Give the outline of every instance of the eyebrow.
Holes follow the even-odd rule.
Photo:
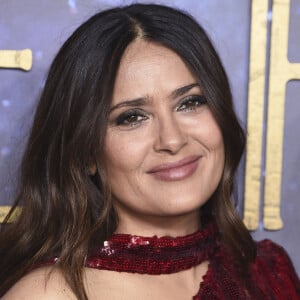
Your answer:
[[[135,99],[123,101],[115,105],[110,109],[110,113],[115,110],[122,107],[136,107],[145,105],[148,101],[149,103],[149,97],[145,96],[147,97],[140,97]],[[170,98],[176,98],[181,96],[185,94],[190,90],[195,87],[199,87],[199,84],[197,83],[193,83],[179,88],[175,90],[170,94]]]
[[[146,104],[149,100],[149,98],[147,97],[140,97],[135,99],[123,101],[117,104],[110,109],[110,113],[111,112],[121,107],[131,107],[142,106]]]
[[[188,85],[187,85],[179,88],[175,90],[171,93],[171,98],[176,98],[182,96],[188,92],[188,91],[197,86],[198,88],[199,86],[199,84],[197,83],[193,83]]]

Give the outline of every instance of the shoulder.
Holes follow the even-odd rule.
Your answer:
[[[270,290],[280,294],[283,297],[278,299],[299,299],[300,293],[300,281],[295,270],[291,260],[284,248],[277,244],[271,241],[266,239],[257,243],[257,256],[252,266],[252,273],[255,285],[263,290],[268,286]]]
[[[259,242],[257,242],[257,261],[261,263],[265,263],[270,265],[273,267],[277,266],[279,268],[288,269],[292,269],[294,272],[294,268],[289,256],[283,247],[277,244],[270,240],[266,239]]]
[[[55,268],[51,267],[41,267],[35,270],[34,270],[23,277],[5,294],[1,300],[16,300],[14,299],[31,300],[72,300],[76,298],[71,290],[67,284],[63,276],[60,271]]]

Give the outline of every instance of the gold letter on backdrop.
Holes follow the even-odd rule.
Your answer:
[[[0,53],[0,68],[15,68],[22,69],[26,71],[30,71],[32,64],[32,53],[30,49],[19,50],[21,51],[11,50],[1,50]]]
[[[27,71],[31,70],[32,64],[32,51],[29,49],[25,49],[20,51],[12,50],[0,50],[0,68],[10,68],[21,69]],[[0,223],[3,221],[8,212],[10,208],[10,206],[0,206]]]
[[[249,230],[254,230],[258,228],[259,220],[261,173],[262,140],[263,132],[264,97],[265,76],[266,70],[266,52],[267,26],[268,0],[252,0],[252,7],[250,49],[249,89],[248,94],[248,105],[247,128],[248,135],[247,140],[246,175],[245,176],[245,191],[244,214],[244,221]]]
[[[268,103],[267,128],[266,149],[266,164],[264,193],[263,218],[263,224],[265,229],[274,230],[278,230],[282,228],[283,224],[280,214],[281,182],[282,178],[283,141],[284,123],[285,97],[286,83],[292,79],[300,79],[300,64],[290,63],[288,60],[288,43],[289,21],[290,0],[273,0],[272,11],[272,22],[270,56],[270,65]],[[245,204],[244,221],[246,225],[250,230],[254,230],[258,228],[259,220],[259,210],[261,165],[263,120],[264,85],[265,79],[265,56],[267,52],[266,46],[267,30],[267,7],[268,1],[256,0],[252,0],[252,7],[251,37],[250,60],[250,70],[248,102],[248,133],[245,186]]]
[[[300,79],[300,63],[290,63],[288,60],[288,39],[290,0],[273,0],[273,13],[271,39],[270,74],[269,84],[268,107],[267,132],[266,151],[266,173],[265,182],[264,205],[264,228],[271,230],[279,230],[283,225],[280,215],[281,181],[282,173],[283,141],[284,123],[285,97],[286,83],[292,79]]]

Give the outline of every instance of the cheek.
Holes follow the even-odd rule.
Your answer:
[[[206,166],[206,170],[213,182],[220,180],[223,172],[225,156],[223,139],[221,131],[218,125],[209,110],[206,110],[201,116],[201,120],[200,118],[195,120],[193,126],[190,126],[190,134],[197,143],[201,145],[201,149],[203,150],[205,155],[209,162]]]
[[[224,146],[222,134],[219,128],[215,122],[214,120],[213,123],[209,125],[206,131],[206,146],[208,150],[209,154],[213,156],[216,168],[223,170],[224,164],[224,157],[225,155],[224,150]]]
[[[207,144],[211,152],[215,152],[217,156],[218,155],[221,160],[224,160],[224,146],[222,134],[218,127],[217,126],[213,126],[215,127],[207,131]]]
[[[136,134],[121,131],[116,129],[109,129],[106,136],[105,140],[104,149],[106,164],[109,172],[129,172],[133,171],[139,167],[143,162],[147,153],[148,145],[144,135],[144,139],[134,135]]]
[[[222,134],[220,129],[214,118],[208,109],[202,112],[200,117],[191,118],[187,124],[185,124],[190,136],[194,137],[199,143],[203,145],[205,149],[209,152],[224,152],[224,147]]]
[[[212,138],[210,148],[211,153],[213,156],[213,163],[214,161],[213,167],[215,175],[216,180],[218,183],[221,179],[223,173],[225,160],[225,155],[223,139],[222,134],[218,127],[217,127],[211,132]]]

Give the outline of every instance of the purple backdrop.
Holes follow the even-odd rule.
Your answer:
[[[20,159],[36,102],[41,89],[50,63],[55,53],[66,38],[81,22],[97,11],[119,4],[127,4],[133,1],[67,0],[40,1],[30,0],[25,1],[11,0],[0,0],[0,50],[30,48],[33,52],[33,68],[29,73],[16,70],[0,69],[0,205],[9,205],[12,201],[14,184]],[[251,1],[219,0],[164,0],[155,2],[169,5],[183,9],[191,13],[208,31],[223,60],[230,79],[237,111],[242,123],[246,125],[249,54],[249,45]],[[300,118],[300,86],[299,81],[294,81],[287,84],[286,101],[286,109],[284,141],[284,152],[282,190],[282,215],[285,226],[283,230],[274,232],[267,232],[261,228],[253,234],[256,239],[270,238],[284,246],[290,254],[299,274],[300,272],[300,257],[299,250],[300,242],[298,230],[300,223],[300,203],[299,199],[300,189],[300,134],[298,129]],[[300,0],[291,0],[291,7],[289,46],[289,59],[293,62],[300,62]],[[239,196],[243,196],[243,162],[240,169],[239,188]],[[242,201],[238,209],[242,211]]]

